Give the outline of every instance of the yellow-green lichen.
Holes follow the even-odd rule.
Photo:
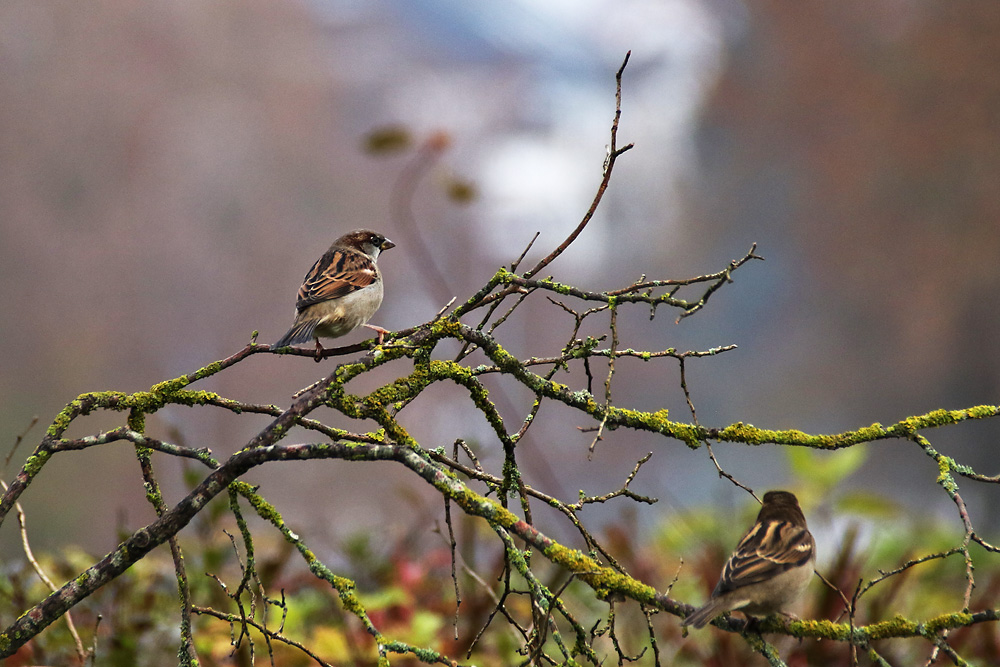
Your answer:
[[[221,362],[213,362],[196,371],[194,375],[195,379],[202,379],[220,372],[223,370],[223,366]],[[253,338],[256,338],[257,333],[256,330],[253,334]]]
[[[413,374],[398,378],[391,384],[383,386],[360,400],[361,406],[368,409],[375,409],[401,402],[415,397],[430,383],[431,379],[425,370],[415,370]]]
[[[334,373],[334,378],[335,384],[343,385],[355,377],[365,372],[366,368],[364,364],[358,363],[343,364],[337,367]]]
[[[918,624],[900,615],[896,615],[890,620],[869,625],[866,629],[868,637],[873,641],[895,637],[899,637],[912,636],[918,633]]]
[[[856,431],[851,439],[854,443],[868,442],[884,438],[887,432],[881,423],[876,422],[869,426],[861,428]]]
[[[241,481],[235,481],[230,484],[237,492],[244,496],[254,509],[259,516],[279,528],[284,525],[283,519],[275,507],[265,500],[255,491],[253,486]]]
[[[95,408],[101,408],[119,410],[124,410],[130,407],[127,403],[128,395],[122,392],[114,391],[106,391],[102,392],[93,392],[82,394],[68,404],[56,417],[47,430],[47,436],[52,437],[60,437],[75,417],[88,414]]]
[[[190,383],[186,376],[163,381],[152,386],[149,391],[150,394],[167,395],[171,394],[185,387]]]
[[[580,390],[569,395],[569,399],[581,409],[591,415],[595,415],[600,408],[599,404],[594,400],[593,395],[586,391]]]
[[[55,438],[60,437],[68,427],[74,417],[81,412],[79,398],[69,403],[55,418],[46,431],[48,437]]]
[[[797,620],[789,623],[788,628],[791,635],[797,637],[802,637],[823,638],[837,640],[846,640],[850,634],[850,627],[846,624],[832,622],[828,620]]]
[[[556,543],[552,543],[543,549],[543,554],[551,561],[576,574],[596,591],[599,597],[607,597],[608,593],[618,592],[640,602],[654,603],[657,595],[655,589],[610,568],[601,565],[580,551],[568,548]]]
[[[936,481],[941,486],[950,494],[953,495],[958,491],[958,489],[951,474],[952,469],[955,463],[953,460],[945,456],[938,456],[937,459],[939,470],[939,474]]]
[[[933,427],[940,426],[952,423],[965,414],[959,413],[953,413],[943,409],[930,412],[923,416],[923,421],[926,427]]]
[[[148,501],[155,507],[160,507],[163,503],[162,495],[157,487],[148,481],[144,483],[146,493],[145,494]]]
[[[174,403],[190,406],[199,405],[205,405],[211,402],[221,400],[217,393],[203,390],[183,390],[175,393],[172,398]]]
[[[335,582],[330,582],[340,593],[340,597],[341,603],[345,610],[359,617],[366,616],[367,614],[366,610],[358,598],[348,589],[346,590],[342,588]],[[336,576],[335,579],[343,579]],[[353,581],[350,586],[353,588]]]
[[[446,337],[452,337],[457,338],[460,334],[463,326],[456,318],[450,317],[439,320],[431,325],[431,329],[432,335],[432,339],[438,339]]]
[[[544,286],[561,295],[571,295],[573,288],[569,285],[558,283],[550,278],[546,278],[538,281],[539,284]]]
[[[876,423],[856,431],[830,435],[831,434],[811,435],[796,429],[780,430],[763,429],[741,422],[737,422],[721,430],[715,437],[720,440],[755,445],[769,443],[825,449],[835,449],[885,438],[889,434],[881,424]]]
[[[51,456],[51,453],[45,450],[41,450],[36,453],[28,457],[24,465],[24,469],[29,477],[34,477]]]
[[[981,405],[970,408],[966,411],[969,417],[975,419],[989,418],[995,416],[1000,410],[997,406]]]
[[[700,445],[701,440],[703,436],[701,430],[697,426],[673,422],[669,422],[670,426],[668,430],[665,426],[660,432],[680,440],[686,444],[690,449],[697,449]]]
[[[953,424],[969,419],[979,419],[992,417],[996,415],[1000,408],[988,405],[983,405],[961,410],[955,410],[951,411],[942,409],[933,411],[922,415],[910,417],[901,421],[898,425],[899,428],[909,433],[922,429],[938,427]]]
[[[660,409],[653,413],[615,407],[608,407],[608,422],[617,425],[622,425],[633,428],[658,432],[664,435],[682,440],[686,444],[691,447],[696,448],[702,435],[697,427],[670,421],[668,409]]]
[[[928,620],[923,624],[925,632],[931,635],[937,634],[944,630],[971,625],[973,618],[971,614],[962,612],[946,614]]]

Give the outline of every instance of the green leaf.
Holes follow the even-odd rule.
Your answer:
[[[861,467],[868,458],[868,449],[866,445],[856,445],[849,448],[832,452],[825,452],[802,447],[790,447],[785,450],[789,465],[795,476],[801,479],[805,486],[823,495]]]
[[[869,491],[852,491],[839,498],[837,502],[837,513],[842,514],[854,514],[869,518],[891,519],[901,515],[901,506],[887,497],[878,493]]]

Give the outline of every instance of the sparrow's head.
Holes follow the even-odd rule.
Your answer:
[[[394,243],[381,234],[369,230],[359,229],[350,232],[340,237],[334,242],[334,246],[349,248],[360,251],[369,256],[373,259],[377,258],[380,252],[395,247]]]
[[[798,507],[798,502],[796,496],[790,492],[775,490],[773,491],[769,491],[763,496],[763,505],[786,505]]]
[[[789,521],[797,525],[805,525],[805,519],[794,494],[784,491],[770,491],[764,494],[762,507],[758,516],[758,521],[775,519]]]

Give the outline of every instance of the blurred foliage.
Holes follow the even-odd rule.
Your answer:
[[[479,193],[475,183],[471,181],[453,177],[445,179],[444,188],[449,200],[457,204],[468,204],[474,202],[478,197]]]
[[[399,125],[376,127],[363,137],[363,152],[372,155],[386,155],[405,151],[411,148],[413,144],[413,137],[409,128]]]

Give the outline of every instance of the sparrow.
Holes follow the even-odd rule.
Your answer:
[[[738,609],[748,614],[765,615],[781,611],[800,597],[805,590],[813,574],[815,559],[815,541],[808,529],[805,518],[794,495],[784,491],[769,491],[764,495],[762,507],[753,526],[743,538],[725,565],[709,601],[684,619],[681,626],[692,625],[696,628],[701,628],[721,613]]]
[[[380,345],[387,330],[367,323],[380,306],[383,299],[383,283],[375,262],[380,252],[395,247],[395,243],[378,233],[364,229],[352,231],[338,238],[306,274],[297,295],[295,318],[291,327],[270,349],[274,349],[315,339],[318,359],[323,348],[319,341],[320,337],[334,338],[343,336],[361,325],[377,332]]]

